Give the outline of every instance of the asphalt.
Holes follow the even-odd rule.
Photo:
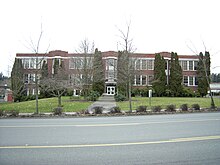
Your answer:
[[[220,160],[220,113],[200,113],[196,114],[163,115],[147,116],[113,117],[86,118],[50,119],[0,119],[0,164],[5,165],[9,165],[13,164],[20,165],[38,165],[83,164],[95,165],[100,164],[164,164],[219,164]]]

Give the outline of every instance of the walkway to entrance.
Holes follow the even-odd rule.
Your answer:
[[[115,101],[114,96],[105,94],[103,94],[98,100],[88,107],[88,111],[91,112],[92,112],[94,107],[100,106],[104,108],[103,112],[106,113],[104,112],[109,112],[111,108],[116,106],[116,102]]]

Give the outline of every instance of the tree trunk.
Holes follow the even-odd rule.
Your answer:
[[[131,92],[131,83],[130,79],[131,79],[129,75],[129,85],[128,89],[129,87],[128,91],[129,105],[129,112],[132,112],[132,105]]]
[[[40,113],[39,112],[38,103],[38,81],[36,81],[36,114]]]
[[[36,95],[35,93],[36,97],[36,114],[38,114],[39,113],[38,108],[38,79],[37,75],[38,71],[38,56],[36,59],[36,66],[35,79],[35,86],[36,92],[35,90]]]
[[[59,95],[58,98],[58,107],[59,107],[63,106],[61,104],[61,95]]]
[[[211,90],[209,78],[207,71],[207,67],[204,61],[202,61],[204,66],[205,74],[206,79],[208,84],[208,88],[210,93],[211,103],[211,107],[209,108],[214,109],[215,109],[215,105],[213,97]]]

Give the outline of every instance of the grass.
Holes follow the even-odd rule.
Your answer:
[[[163,108],[164,108],[168,105],[173,104],[178,108],[183,104],[188,104],[189,108],[193,104],[199,104],[201,108],[209,108],[210,106],[210,98],[185,98],[181,97],[177,98],[173,97],[154,97],[152,98],[151,99],[151,106],[155,106],[159,105]],[[66,96],[67,97],[62,97],[62,103],[64,111],[65,112],[79,112],[79,111],[87,109],[93,102],[87,101],[80,100],[78,98],[70,100],[70,97]],[[20,112],[21,113],[34,113],[35,111],[35,103],[36,105],[35,99],[31,101],[22,102],[16,103],[1,103],[0,106],[0,110],[15,110]],[[49,98],[45,99],[39,99],[39,113],[41,113],[52,112],[53,108],[57,107],[58,103],[58,102],[57,98]],[[150,109],[149,98],[145,97],[133,97],[132,100],[132,109],[135,110],[138,106],[143,105],[147,106],[148,109]],[[117,102],[117,106],[118,106],[123,110],[129,110],[129,106],[128,101],[124,101],[126,102]],[[215,98],[215,103],[217,107],[220,107],[220,98]]]
[[[1,103],[0,106],[0,110],[6,111],[9,110],[15,110],[20,112],[21,113],[33,113],[35,112],[36,102],[35,100],[31,100],[33,101],[29,101],[14,103]],[[80,101],[74,100],[70,100],[70,97],[66,96],[64,97],[62,97],[62,103],[64,111],[65,112],[76,112],[87,109],[89,105],[90,105],[94,102],[79,100]],[[56,98],[48,98],[44,99],[39,99],[39,113],[41,113],[52,112],[53,108],[57,107],[58,103],[58,99]]]
[[[162,108],[166,108],[166,106],[172,104],[176,105],[176,108],[178,108],[183,104],[188,104],[188,105],[190,108],[192,104],[199,104],[201,108],[209,108],[210,106],[210,98],[194,98],[176,97],[152,97],[151,100],[151,107],[154,106],[161,106]],[[138,106],[143,105],[147,106],[148,109],[150,109],[150,107],[149,98],[145,97],[133,97],[132,100],[132,109],[135,110]],[[126,102],[117,102],[117,106],[118,106],[123,110],[129,110],[129,105],[128,101],[124,101]],[[215,104],[218,107],[220,107],[220,99],[218,98],[214,98]]]

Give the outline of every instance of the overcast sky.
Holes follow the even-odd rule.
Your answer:
[[[49,51],[54,50],[63,50],[72,53],[79,47],[79,43],[85,38],[95,42],[95,46],[101,51],[118,50],[117,42],[120,41],[118,27],[125,32],[127,23],[131,21],[131,36],[137,52],[146,53],[155,53],[163,51],[174,51],[182,55],[194,54],[188,47],[198,52],[206,50],[210,51],[212,59],[212,71],[216,73],[220,73],[220,56],[220,4],[219,0],[58,0],[6,0],[0,2],[0,19],[1,23],[0,30],[0,70],[4,75],[8,75],[8,70],[11,70],[16,53],[29,53],[32,51],[27,48],[31,38],[36,43],[39,36],[41,24],[43,25],[43,36],[40,45],[40,52],[44,53],[50,44]]]

